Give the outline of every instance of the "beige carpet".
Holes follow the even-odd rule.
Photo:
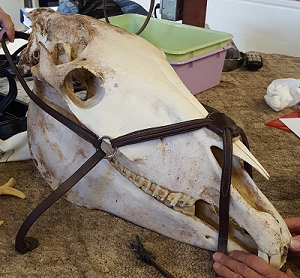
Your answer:
[[[90,278],[109,277],[143,278],[162,277],[155,269],[137,260],[135,254],[130,251],[130,243],[139,235],[145,247],[157,257],[157,262],[170,271],[176,278],[215,277],[212,267],[212,252],[186,245],[137,226],[107,213],[79,207],[62,199],[52,206],[31,228],[29,235],[38,238],[40,246],[32,252],[21,255],[14,250],[14,242],[17,231],[27,216],[51,191],[39,174],[31,161],[0,164],[0,184],[5,182],[13,176],[17,181],[16,187],[25,193],[28,198],[24,200],[9,196],[0,196],[0,219],[6,221],[0,228],[0,277],[86,277]],[[222,75],[221,84],[196,96],[199,100],[227,114],[246,132],[253,153],[272,176],[268,182],[254,170],[254,181],[284,217],[300,216],[300,140],[293,134],[265,126],[267,122],[293,111],[295,106],[276,113],[266,104],[263,97],[269,84],[275,79],[284,78],[293,78],[300,79],[300,58],[272,54],[264,56],[264,68],[256,72],[251,72],[243,68]],[[300,277],[300,259],[290,259],[284,268],[291,268],[296,276]]]

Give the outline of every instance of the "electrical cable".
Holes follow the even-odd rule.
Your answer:
[[[161,8],[160,7],[160,3],[157,3],[154,9],[154,14],[155,18],[157,18],[157,14],[156,13],[157,9]]]
[[[147,16],[143,25],[142,26],[135,34],[138,35],[144,30],[149,22],[154,8],[155,0],[151,0],[150,6]],[[106,0],[103,1],[103,6],[104,16],[107,23],[110,23],[108,17],[106,7]]]

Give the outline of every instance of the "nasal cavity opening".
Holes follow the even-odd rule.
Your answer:
[[[86,69],[82,68],[77,68],[68,73],[65,79],[63,91],[67,94],[71,101],[76,105],[82,108],[90,108],[97,104],[104,96],[105,91],[104,91],[102,79],[96,76]]]

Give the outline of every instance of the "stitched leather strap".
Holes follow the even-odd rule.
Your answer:
[[[20,252],[24,254],[38,246],[38,242],[32,238],[26,238],[26,234],[34,223],[39,217],[41,215],[52,205],[61,197],[68,191],[92,169],[96,166],[98,162],[104,158],[105,154],[102,150],[97,150],[78,170],[63,183],[54,191],[40,204],[36,207],[26,219],[19,230],[17,234],[15,244],[15,248]]]

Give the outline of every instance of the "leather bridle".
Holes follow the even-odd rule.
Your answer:
[[[89,130],[78,125],[49,106],[45,103],[32,92],[15,66],[5,43],[6,34],[4,34],[1,43],[8,61],[15,74],[26,92],[32,101],[42,109],[58,121],[67,127],[79,136],[90,143],[95,147],[95,153],[72,175],[35,208],[26,219],[20,228],[17,234],[15,244],[15,248],[23,254],[37,247],[39,242],[31,237],[26,237],[29,230],[36,220],[53,204],[69,190],[103,159],[108,159],[112,157],[118,148],[124,146],[156,139],[160,139],[197,130],[204,127],[212,131],[221,137],[223,141],[222,170],[219,204],[219,226],[218,251],[226,254],[227,252],[229,217],[229,209],[232,163],[232,139],[236,137],[240,136],[244,144],[249,148],[246,136],[242,130],[226,115],[215,110],[210,107],[205,106],[209,113],[206,118],[200,119],[196,119],[168,125],[140,130],[115,138],[111,138],[107,136],[99,137]],[[106,154],[101,148],[102,141],[107,139],[110,141],[111,146],[113,150],[113,154]],[[21,32],[16,32],[15,37],[28,40],[29,35]],[[249,175],[252,176],[252,167],[245,161],[244,166]]]

